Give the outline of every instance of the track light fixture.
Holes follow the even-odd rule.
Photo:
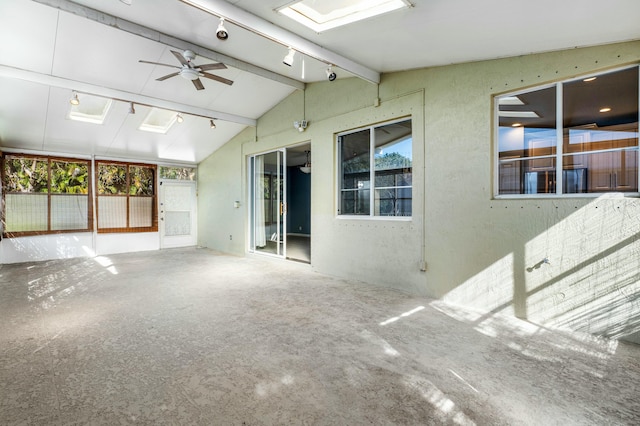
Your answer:
[[[135,109],[134,104],[135,103],[131,102],[130,101],[129,114],[134,114],[136,113]]]
[[[327,77],[329,81],[334,81],[337,77],[336,73],[332,71],[332,65],[330,65],[326,71]]]
[[[176,117],[176,119],[178,123],[182,123],[184,120],[184,119],[180,113],[178,113]]]
[[[292,66],[294,59],[295,51],[293,48],[289,47],[289,49],[288,54],[284,57],[283,62],[286,65],[290,67],[291,66]]]
[[[210,119],[210,127],[211,129],[215,129],[216,127],[216,125],[213,119]]]
[[[80,103],[77,92],[74,91],[73,93],[73,97],[69,100],[70,104],[76,106],[80,104]]]
[[[218,39],[224,41],[228,39],[229,34],[224,25],[224,18],[220,17],[220,21],[216,31],[216,35]]]

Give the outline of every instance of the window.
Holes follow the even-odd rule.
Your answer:
[[[33,235],[40,234],[92,230],[92,213],[90,201],[89,162],[85,160],[9,154],[3,157],[4,166],[2,175],[4,204],[4,234],[10,236]]]
[[[411,120],[404,120],[376,126],[372,126],[355,131],[338,135],[339,168],[340,172],[338,215],[385,216],[412,216],[412,131]],[[371,181],[373,184],[373,197]]]
[[[96,161],[97,203],[98,232],[154,232],[158,230],[157,221],[156,194],[156,166],[151,165]]]
[[[195,181],[196,179],[196,167],[178,167],[160,166],[159,169],[160,179],[182,180]]]
[[[620,192],[638,193],[638,143],[639,79],[638,66],[559,83],[525,92],[515,93],[496,97],[495,107],[498,119],[497,146],[497,195],[547,194],[551,195]]]

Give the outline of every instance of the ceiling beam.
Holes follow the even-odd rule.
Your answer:
[[[235,123],[250,126],[256,126],[256,120],[251,118],[241,116],[180,103],[164,99],[151,97],[111,88],[103,87],[51,75],[16,68],[0,64],[0,77],[18,79],[31,82],[70,90],[102,97],[165,109],[186,114]]]
[[[376,84],[380,84],[380,73],[355,62],[347,58],[313,43],[308,40],[271,23],[223,0],[179,0],[185,3],[224,19],[247,30],[285,46],[290,47],[301,53],[325,63],[336,66],[360,78]]]
[[[32,1],[58,9],[129,33],[137,36],[161,43],[182,50],[191,50],[202,56],[215,61],[220,62],[237,69],[301,90],[305,90],[305,83],[223,54],[212,50],[135,23],[67,0],[32,0]]]

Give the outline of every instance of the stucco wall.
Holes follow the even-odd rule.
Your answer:
[[[240,198],[246,206],[246,156],[310,140],[313,159],[312,186],[312,266],[320,272],[357,279],[470,307],[485,315],[507,312],[543,325],[561,326],[606,336],[636,338],[640,325],[640,241],[640,199],[619,197],[503,200],[493,199],[493,162],[492,95],[640,61],[640,41],[621,44],[386,74],[379,87],[353,78],[309,85],[304,95],[298,91],[259,119],[257,129],[248,129],[199,165],[199,232],[201,245],[240,255],[245,253],[247,228],[246,209],[233,209],[233,201]],[[413,117],[413,217],[410,221],[337,218],[336,214],[336,158],[335,133],[403,116]],[[303,134],[294,130],[291,122],[302,118],[303,100],[309,127]],[[377,96],[382,100],[379,106],[373,106]]]

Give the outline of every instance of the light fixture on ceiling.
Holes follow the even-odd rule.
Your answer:
[[[329,81],[333,81],[335,80],[337,76],[335,72],[332,69],[332,65],[330,65],[326,71],[327,77]]]
[[[184,119],[180,113],[179,112],[176,116],[176,119],[178,123],[182,123],[184,120]]]
[[[611,107],[603,107],[598,111],[601,113],[609,112],[611,111]]]
[[[590,77],[583,79],[583,82],[591,82],[597,79],[597,77],[593,76],[595,77]]]
[[[520,123],[514,123],[513,122],[512,127],[520,127],[523,125]]]
[[[217,127],[213,119],[210,119],[210,127],[211,129],[215,129]]]
[[[308,125],[308,121],[306,120],[303,120],[299,121],[295,121],[294,124],[294,128],[298,130],[300,132],[304,132]]]
[[[291,66],[292,66],[294,59],[295,51],[293,48],[289,47],[289,49],[288,54],[284,57],[283,62],[286,65],[290,67]]]
[[[134,104],[133,102],[130,102],[129,110],[129,114],[134,114],[136,113],[135,109]]]
[[[305,150],[306,156],[306,161],[304,165],[299,167],[300,171],[306,174],[309,174],[311,171],[310,152],[308,149],[306,152]]]
[[[216,35],[218,39],[224,41],[228,39],[229,35],[227,30],[224,25],[224,18],[220,17],[220,21],[216,31]]]
[[[73,97],[69,101],[71,105],[79,105],[80,103],[77,92],[74,91],[73,93]]]

